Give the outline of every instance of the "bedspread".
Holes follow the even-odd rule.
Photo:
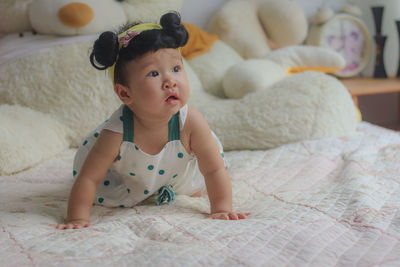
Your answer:
[[[239,212],[252,212],[247,220],[227,221],[206,219],[209,206],[207,195],[197,198],[178,196],[169,205],[155,206],[149,201],[132,208],[109,208],[94,206],[92,210],[90,228],[76,230],[56,230],[53,225],[63,221],[66,215],[67,200],[72,183],[72,162],[75,150],[69,150],[26,171],[13,175],[0,177],[0,266],[192,266],[362,266],[400,266],[400,134],[366,123],[360,123],[356,133],[352,136],[300,142],[265,151],[237,151],[225,153],[230,165],[229,173],[232,179],[234,209]]]

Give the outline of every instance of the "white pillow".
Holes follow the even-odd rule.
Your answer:
[[[0,105],[0,145],[1,149],[0,158],[0,175],[12,174],[10,173],[21,171],[55,155],[68,148],[69,144],[67,140],[67,129],[48,115],[25,107],[9,105]]]

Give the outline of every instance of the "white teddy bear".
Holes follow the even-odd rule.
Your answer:
[[[98,33],[108,29],[117,29],[121,24],[138,20],[157,22],[160,16],[168,11],[181,9],[183,0],[128,0],[124,1],[106,0],[9,0],[0,2],[0,32],[4,35],[0,40],[0,175],[18,172],[56,154],[69,147],[78,147],[87,133],[110,115],[120,104],[112,89],[112,84],[107,74],[94,69],[91,65],[88,58],[92,44]],[[216,41],[208,52],[184,62],[192,92],[189,103],[201,111],[211,127],[220,138],[226,150],[241,149],[265,149],[300,140],[350,134],[355,128],[356,123],[354,106],[348,92],[335,78],[319,73],[312,72],[283,76],[294,57],[288,57],[284,60],[272,57],[260,63],[263,67],[255,68],[253,62],[244,68],[243,74],[254,80],[258,87],[252,91],[253,84],[242,74],[240,68],[250,63],[222,41]],[[224,99],[215,95],[223,95],[233,80],[236,96],[247,94],[239,99]],[[271,77],[260,83],[255,78],[260,75]],[[283,70],[272,76],[273,69],[279,67]],[[246,70],[255,70],[256,77]],[[54,35],[71,35],[66,37]]]

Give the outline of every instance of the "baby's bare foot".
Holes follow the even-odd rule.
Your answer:
[[[201,190],[191,195],[191,197],[201,197],[203,194],[205,190],[203,189],[201,189]]]

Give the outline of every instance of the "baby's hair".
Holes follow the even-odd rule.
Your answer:
[[[153,29],[144,31],[130,40],[128,46],[126,47],[119,48],[118,38],[118,34],[126,30],[135,25],[136,24],[129,25],[124,27],[117,33],[109,31],[103,32],[95,42],[90,57],[91,64],[97,69],[104,70],[110,67],[115,63],[114,76],[114,82],[126,85],[126,82],[124,68],[125,64],[149,52],[154,52],[162,48],[178,48],[183,46],[187,43],[188,37],[188,32],[181,22],[181,18],[178,12],[170,12],[162,16],[160,20],[161,29]]]

